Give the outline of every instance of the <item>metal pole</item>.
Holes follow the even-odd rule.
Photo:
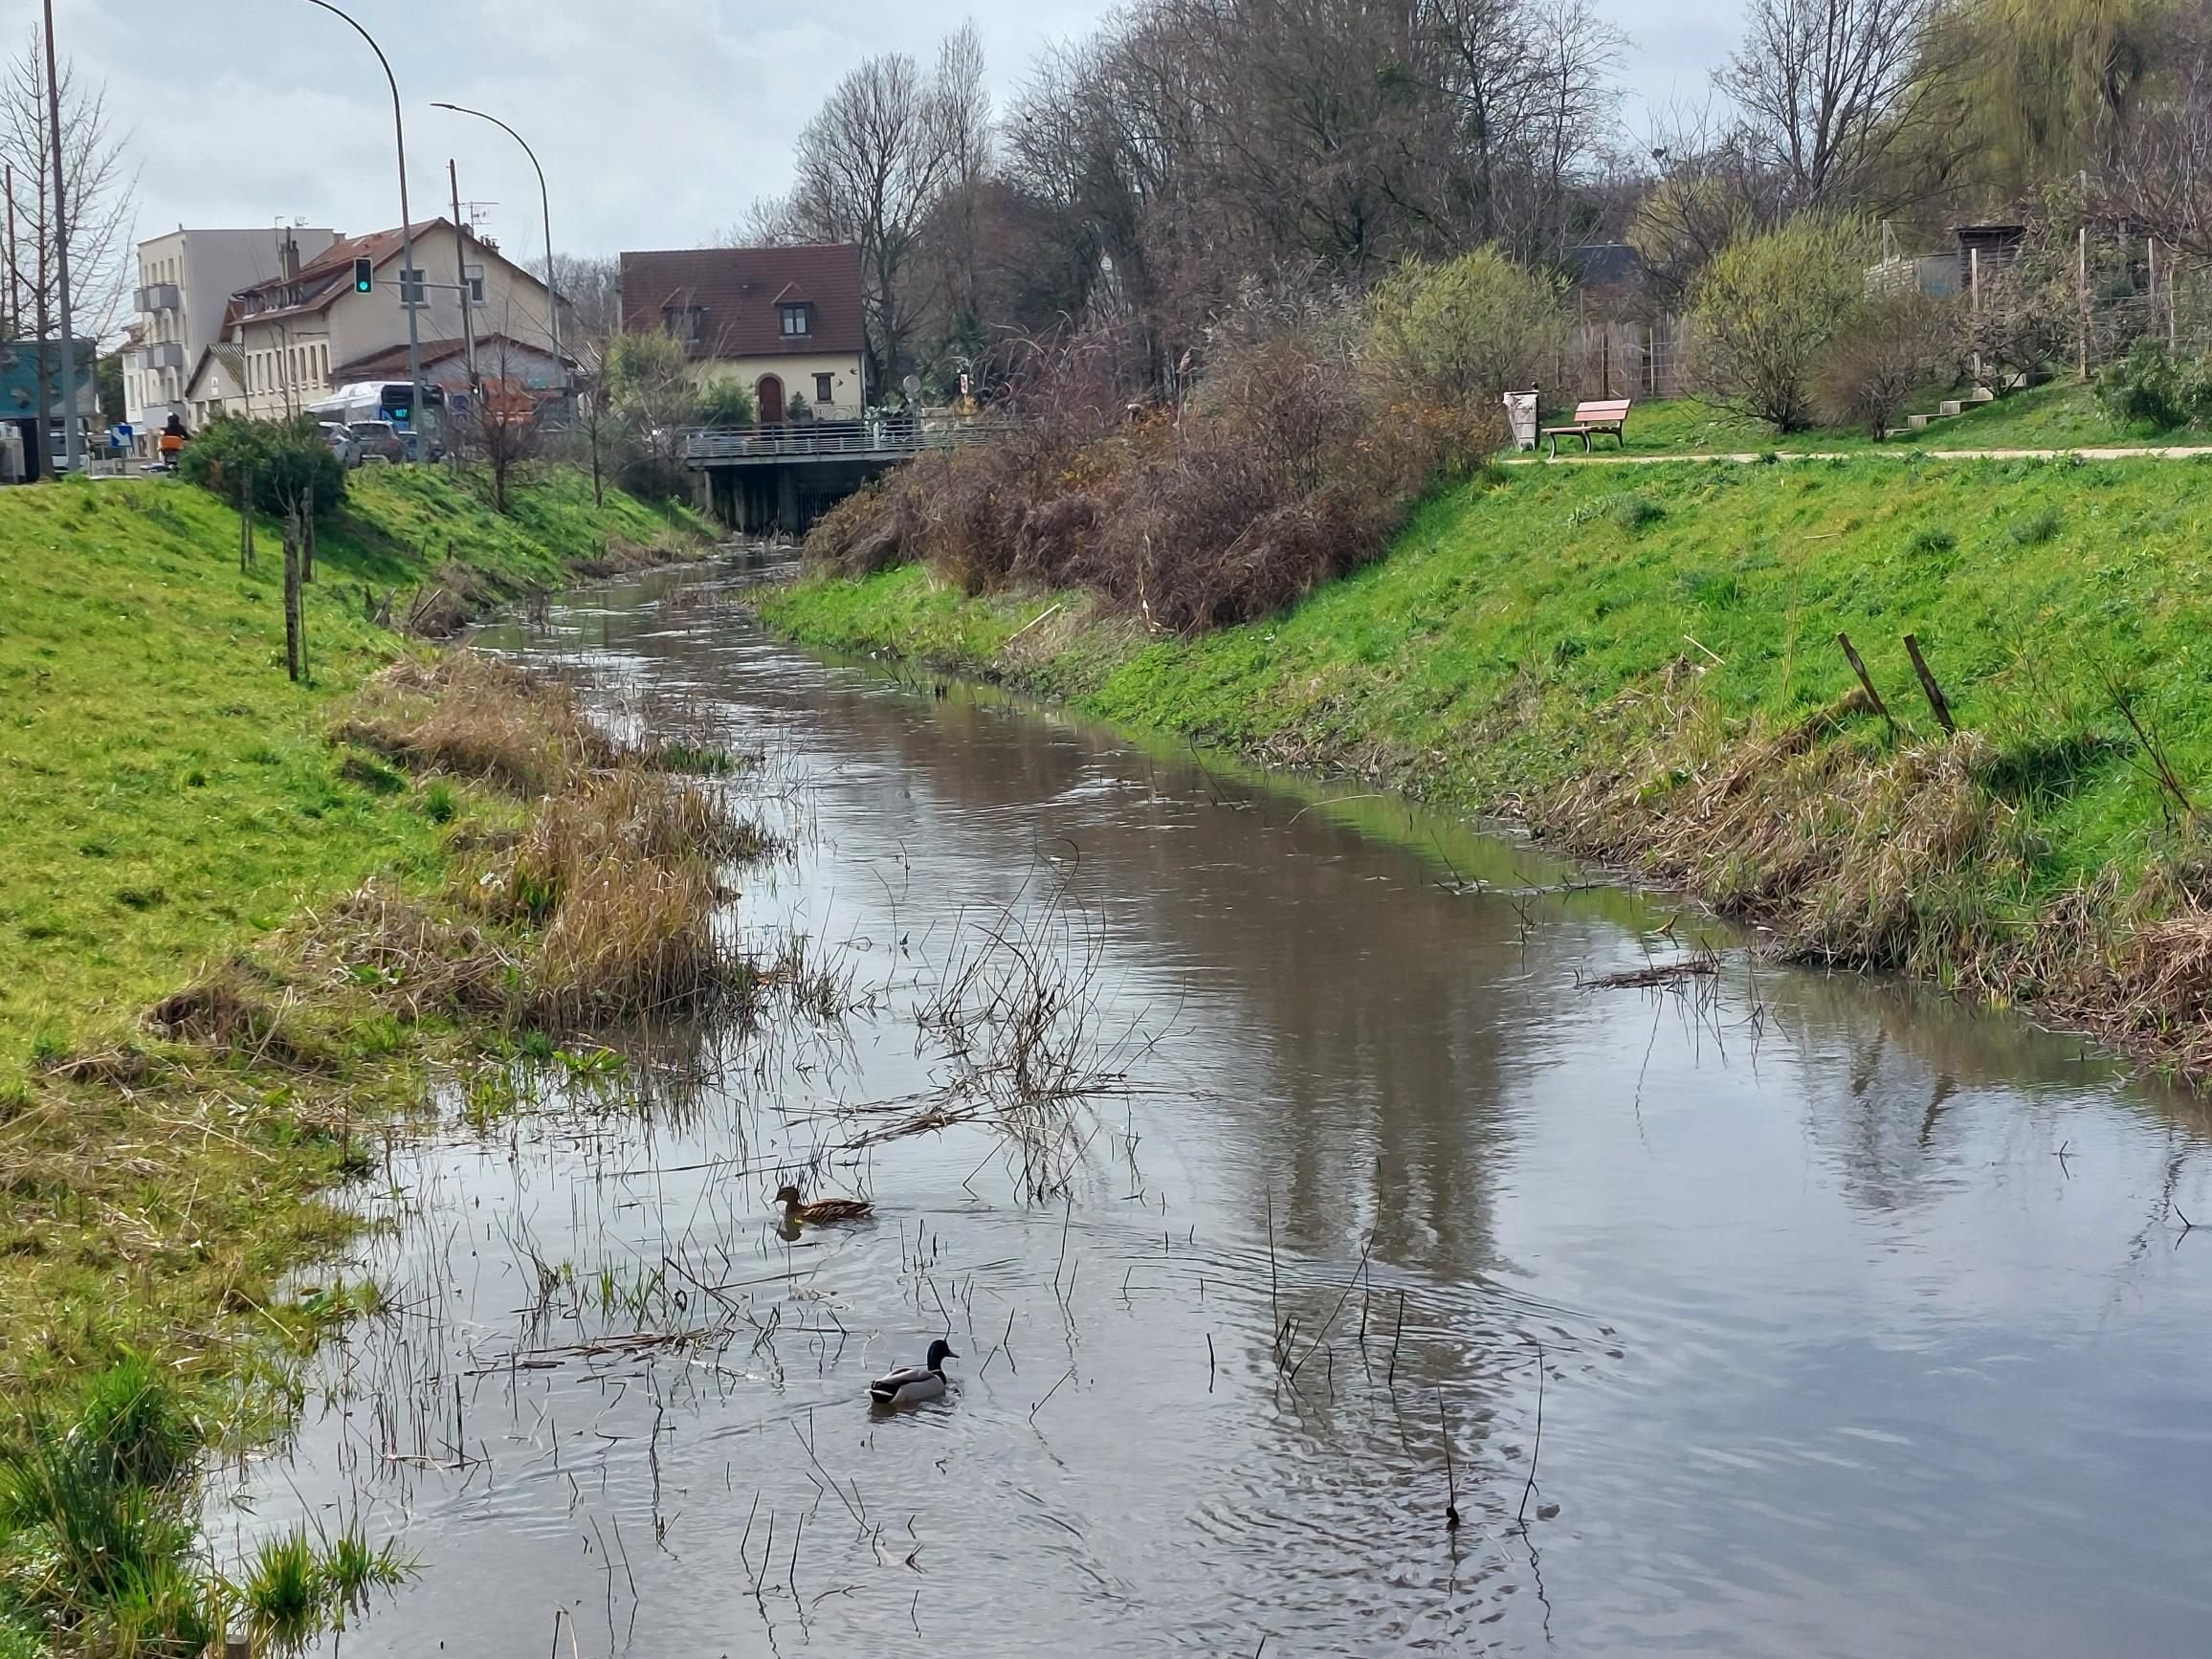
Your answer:
[[[482,111],[448,102],[433,102],[432,107],[475,116],[501,128],[520,145],[531,162],[541,187],[542,208],[547,265],[546,281],[549,302],[549,334],[557,370],[564,394],[569,390],[569,375],[561,345],[558,290],[550,228],[549,196],[542,168],[528,144],[506,122]]]
[[[461,212],[457,183],[457,168],[454,161],[449,158],[449,178],[452,191],[453,216],[456,247],[456,266],[460,308],[472,394],[481,397],[473,319],[473,299],[467,274],[466,245],[461,227]]]
[[[78,472],[82,462],[82,436],[77,418],[75,380],[76,361],[72,330],[72,299],[68,251],[70,236],[65,202],[65,173],[52,0],[43,0],[49,124],[53,164],[59,312],[61,394],[64,412],[64,469]]]
[[[392,98],[400,191],[403,271],[400,298],[407,318],[411,402],[409,423],[415,459],[425,460],[429,456],[423,430],[426,414],[419,338],[418,306],[408,304],[406,272],[416,271],[412,254],[411,232],[404,142],[404,125],[400,95],[388,62],[380,46],[364,27],[328,0],[307,0],[346,23],[370,46],[386,75]],[[416,279],[426,299],[428,291],[422,273],[416,272]]]

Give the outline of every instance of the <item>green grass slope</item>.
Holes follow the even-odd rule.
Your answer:
[[[146,1004],[175,987],[202,959],[232,949],[377,872],[424,872],[437,858],[436,827],[394,775],[341,761],[322,737],[337,703],[403,648],[396,635],[367,621],[363,590],[407,592],[451,557],[509,591],[560,583],[575,563],[667,539],[675,527],[661,513],[614,493],[598,508],[582,480],[552,473],[525,489],[511,518],[495,516],[467,485],[439,473],[391,470],[356,474],[348,505],[323,523],[317,581],[305,600],[313,687],[293,686],[283,672],[280,546],[274,524],[259,525],[257,568],[238,570],[236,516],[205,493],[172,479],[111,481],[0,491],[0,1087],[33,1056],[97,1042],[128,1027]]]
[[[1878,446],[1863,429],[1819,429],[1780,436],[1764,424],[1689,399],[1636,403],[1627,418],[1626,454],[1866,453],[1918,449],[1936,451],[1998,449],[2054,450],[2197,445],[2212,442],[2212,434],[2182,429],[2168,430],[2116,421],[2102,408],[2090,387],[2057,381],[1985,405],[1966,407],[1958,415],[1934,420],[1925,430],[1901,431]],[[1592,452],[1601,456],[1623,453],[1608,435],[1596,438]],[[1939,400],[1934,394],[1912,402],[1909,412],[1934,412]],[[1579,442],[1561,440],[1560,456],[1582,453]]]
[[[1125,619],[1096,620],[1079,597],[1002,595],[970,602],[910,567],[859,583],[807,582],[765,602],[770,622],[819,646],[899,653],[1009,676],[1108,719],[1294,763],[1353,770],[1470,810],[1517,812],[1583,850],[1636,858],[1730,910],[1772,920],[1807,951],[1957,976],[1992,995],[2043,995],[2092,1013],[2074,964],[2020,958],[2017,932],[2070,894],[2095,888],[2115,916],[2151,880],[2166,912],[2188,899],[2198,830],[2121,710],[2124,700],[2194,805],[2212,796],[2212,471],[2205,462],[1951,462],[1884,456],[1768,466],[1690,463],[1636,469],[1519,469],[1446,494],[1423,509],[1388,558],[1269,622],[1189,639],[1146,637]],[[1963,732],[1944,740],[1912,673],[1901,636],[1917,635]],[[1897,726],[1857,707],[1838,631],[1858,645]]]

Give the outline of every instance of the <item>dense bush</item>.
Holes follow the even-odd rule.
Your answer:
[[[1848,332],[1866,301],[1866,272],[1873,254],[1870,240],[1860,221],[1804,214],[1769,232],[1740,239],[1714,258],[1696,286],[1693,312],[1696,343],[1693,373],[1702,394],[1787,432],[1807,427],[1814,411],[1814,377],[1832,343]]]
[[[698,423],[705,426],[733,428],[749,426],[756,420],[756,406],[750,390],[735,378],[717,378],[710,381],[699,390],[694,411]]]
[[[1484,248],[1442,263],[1409,262],[1375,288],[1369,298],[1370,360],[1379,370],[1395,375],[1409,393],[1441,403],[1473,402],[1496,408],[1501,392],[1525,389],[1538,381],[1563,341],[1566,319],[1556,285],[1549,276],[1515,265],[1493,248]]]
[[[1911,290],[1870,297],[1853,315],[1848,326],[1830,343],[1823,357],[1816,380],[1816,405],[1824,418],[1834,425],[1863,425],[1877,441],[1888,431],[1910,398],[1933,385],[1947,389],[1960,379],[1963,342],[1961,310],[1957,302]]]
[[[808,538],[808,563],[855,574],[919,558],[971,592],[1013,582],[1087,588],[1135,611],[1150,625],[1180,631],[1231,624],[1271,613],[1382,554],[1419,497],[1438,479],[1474,465],[1503,437],[1497,410],[1413,398],[1360,359],[1358,330],[1310,317],[1245,336],[1212,353],[1207,374],[1181,410],[1158,409],[1135,419],[1075,418],[1072,410],[1099,410],[1108,400],[1069,391],[1086,373],[1081,354],[1071,354],[1030,395],[1055,412],[992,444],[921,457],[833,509]]]
[[[222,415],[209,422],[184,450],[178,467],[184,478],[235,504],[250,477],[255,509],[274,515],[287,513],[311,497],[318,516],[339,505],[345,498],[346,472],[324,438],[314,416],[302,415],[287,420],[254,420]]]
[[[2124,359],[2109,365],[2099,372],[2095,385],[2097,398],[2116,420],[2129,424],[2140,423],[2161,429],[2212,425],[2212,359],[2176,357],[2159,342],[2147,338],[2137,340]]]

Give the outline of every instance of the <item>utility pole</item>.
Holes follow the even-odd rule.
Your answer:
[[[453,219],[456,247],[456,271],[468,371],[472,393],[481,401],[481,386],[477,369],[476,348],[473,319],[473,297],[469,283],[466,254],[467,239],[464,233],[455,161],[449,158],[449,179],[452,190]]]
[[[52,0],[43,0],[49,123],[53,171],[56,242],[65,467],[70,473],[79,470],[82,460],[81,434],[76,409],[75,343],[72,338],[72,299],[68,252],[70,237],[65,197],[65,173]]]
[[[432,103],[432,107],[471,115],[493,123],[517,141],[531,163],[541,187],[542,210],[546,254],[546,283],[549,310],[549,334],[556,372],[564,394],[572,388],[561,343],[559,307],[561,302],[558,290],[554,250],[550,230],[549,193],[542,169],[527,142],[506,122],[480,110],[441,101]]]

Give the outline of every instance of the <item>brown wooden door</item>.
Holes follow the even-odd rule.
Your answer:
[[[757,387],[758,420],[763,425],[781,425],[785,419],[785,398],[784,385],[778,376],[771,374],[761,378]]]

